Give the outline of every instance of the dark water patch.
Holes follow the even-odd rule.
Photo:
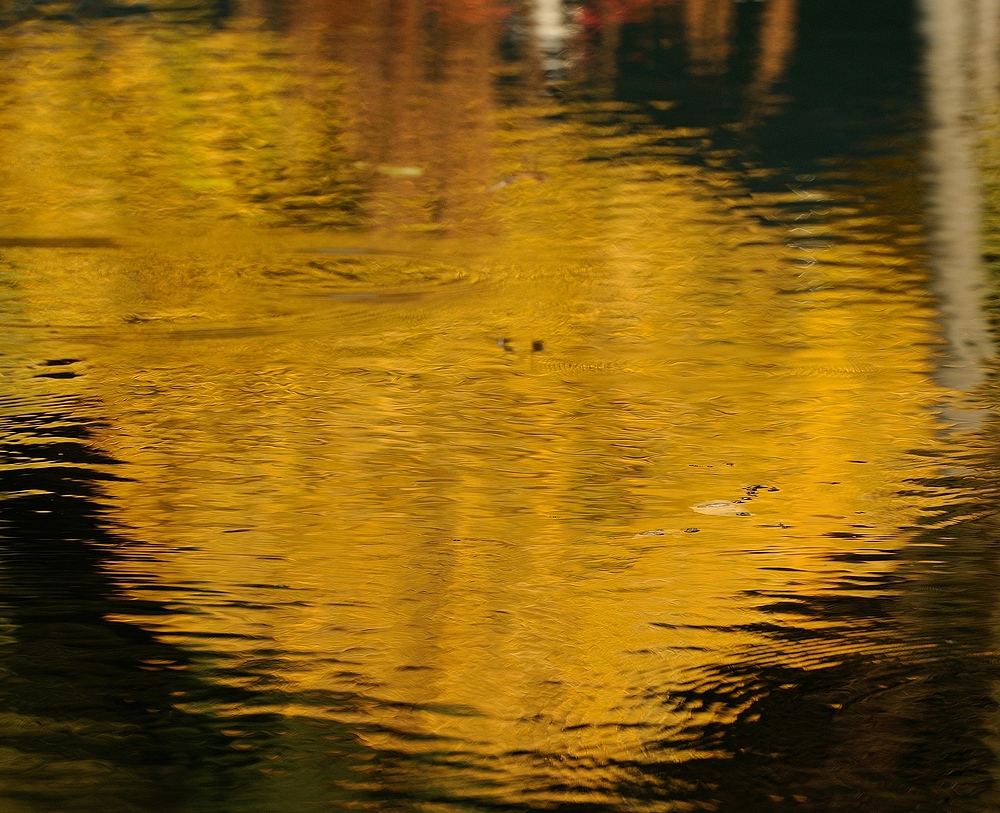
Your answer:
[[[4,712],[0,728],[5,799],[28,809],[124,810],[138,804],[148,809],[196,809],[227,792],[220,774],[248,764],[246,757],[232,750],[213,716],[183,712],[177,701],[216,695],[215,687],[197,675],[207,659],[169,645],[135,624],[111,620],[122,613],[154,618],[167,610],[153,601],[132,601],[122,596],[107,568],[120,557],[121,540],[108,527],[99,487],[111,477],[107,466],[114,461],[83,442],[91,430],[69,412],[49,412],[4,417],[5,445],[51,465],[22,469],[0,468],[0,572],[0,614],[3,620],[0,660],[5,672],[2,693]],[[75,442],[38,442],[37,426],[57,423]],[[246,694],[234,691],[231,700],[242,701]]]
[[[70,379],[78,377],[79,374],[71,371],[62,371],[60,372],[42,373],[36,374],[35,378],[64,379]]]

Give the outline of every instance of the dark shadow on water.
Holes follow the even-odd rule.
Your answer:
[[[665,12],[651,20],[622,26],[615,83],[615,98],[640,104],[652,99],[676,100],[677,104],[662,112],[649,112],[665,128],[710,128],[712,149],[698,149],[688,160],[741,173],[749,169],[766,168],[771,172],[747,174],[743,179],[751,188],[787,191],[789,182],[807,189],[812,183],[795,176],[822,175],[824,185],[831,183],[830,172],[865,157],[919,151],[923,114],[923,96],[918,9],[913,1],[878,0],[862,4],[841,0],[818,0],[798,3],[788,21],[791,43],[767,88],[760,87],[760,61],[766,50],[759,40],[766,38],[766,3],[737,3],[728,69],[715,75],[693,76],[686,72],[682,49],[655,47],[658,42],[684,42],[683,24],[678,15]]]
[[[116,463],[91,445],[92,428],[73,413],[80,404],[62,404],[0,419],[0,675],[0,808],[20,811],[140,811],[231,812],[286,810],[345,804],[377,810],[384,801],[411,799],[421,794],[419,759],[408,754],[375,751],[359,745],[358,734],[386,732],[381,726],[345,725],[329,719],[381,703],[378,699],[325,691],[293,693],[272,686],[288,655],[262,643],[247,664],[235,666],[210,648],[213,634],[197,652],[166,641],[144,627],[180,610],[125,594],[117,581],[112,566],[153,555],[105,516],[101,484],[117,477]],[[277,710],[291,704],[301,710],[294,717]]]
[[[234,750],[221,719],[180,709],[179,703],[195,703],[209,697],[216,703],[242,703],[247,693],[221,687],[198,676],[208,657],[171,646],[135,624],[112,620],[117,613],[154,618],[166,611],[155,602],[124,599],[107,570],[126,542],[109,529],[100,503],[100,483],[113,476],[114,463],[88,444],[89,428],[61,408],[3,418],[3,466],[0,476],[0,618],[4,627],[0,644],[0,771],[4,778],[2,796],[31,810],[223,809],[233,780],[251,767],[256,757]]]

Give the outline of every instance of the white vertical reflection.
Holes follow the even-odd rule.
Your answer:
[[[937,380],[949,389],[968,394],[975,390],[984,377],[983,361],[995,353],[983,304],[987,281],[981,257],[981,193],[976,157],[984,117],[992,115],[997,102],[998,38],[1000,31],[1000,0],[921,0],[926,48],[925,72],[930,124],[928,155],[930,210],[930,230],[936,286],[947,352],[938,367]],[[965,427],[975,420],[974,413],[956,408],[947,411],[948,418]]]
[[[563,0],[532,0],[531,5],[536,39],[543,61],[543,67],[549,72],[559,70],[562,66],[561,54],[569,34]]]

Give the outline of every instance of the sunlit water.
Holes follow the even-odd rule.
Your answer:
[[[0,570],[0,811],[392,811],[987,810],[997,802],[996,449],[983,250],[977,219],[994,211],[976,168],[990,165],[991,4],[851,7],[826,0],[622,5],[498,4],[483,2],[248,4],[235,8],[12,6],[0,39],[0,428],[3,434]]]

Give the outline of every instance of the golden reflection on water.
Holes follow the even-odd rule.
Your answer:
[[[108,514],[136,544],[108,566],[127,596],[163,602],[162,618],[120,616],[244,673],[244,686],[274,693],[259,708],[344,723],[367,750],[433,755],[418,783],[509,802],[611,801],[638,761],[694,759],[690,731],[735,718],[742,708],[675,703],[674,693],[710,681],[708,669],[747,657],[809,669],[838,660],[838,648],[782,643],[752,630],[753,623],[781,623],[770,596],[814,595],[883,565],[831,559],[837,551],[902,546],[921,509],[896,495],[931,465],[910,453],[936,443],[929,347],[939,342],[917,248],[878,235],[907,231],[818,183],[752,196],[735,175],[683,161],[701,132],[656,130],[641,104],[540,101],[504,108],[491,100],[493,18],[442,19],[442,41],[461,42],[434,64],[408,40],[405,20],[390,38],[369,20],[337,20],[317,6],[279,35],[251,24],[195,33],[97,23],[83,30],[37,26],[6,40],[0,138],[8,161],[0,191],[6,233],[111,236],[116,247],[3,250],[9,394],[80,396],[98,428],[99,448],[123,464],[106,490]],[[747,498],[744,517],[699,514],[692,505]],[[76,378],[35,378],[44,359],[66,359]],[[859,627],[844,650],[889,648]],[[803,628],[830,623],[785,615]],[[362,43],[332,30],[369,32]]]

